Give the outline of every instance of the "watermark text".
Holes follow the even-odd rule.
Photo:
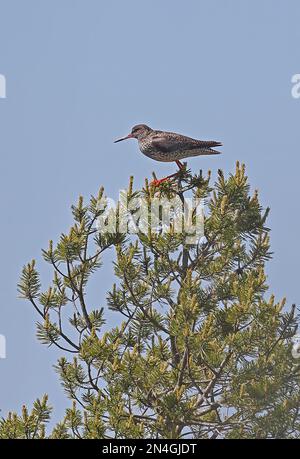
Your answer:
[[[300,74],[294,74],[291,79],[291,82],[293,85],[291,90],[291,94],[294,99],[299,99],[300,97]]]
[[[0,74],[0,98],[6,98],[6,79],[4,75],[2,74]]]
[[[6,357],[6,339],[4,335],[0,334],[0,359],[5,359]]]

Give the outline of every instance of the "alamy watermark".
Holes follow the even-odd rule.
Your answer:
[[[298,359],[300,358],[300,335],[298,334],[296,334],[293,338],[292,342],[293,340],[292,354],[293,358]]]
[[[2,74],[0,74],[0,98],[6,98],[6,79],[4,75]]]
[[[204,204],[202,199],[194,198],[186,198],[182,199],[178,196],[172,198],[152,197],[150,204],[146,197],[139,196],[128,199],[127,191],[122,190],[119,195],[119,199],[117,203],[112,199],[104,197],[98,202],[99,215],[96,224],[97,230],[102,234],[113,234],[117,233],[136,234],[141,232],[147,235],[149,232],[163,235],[167,233],[176,234],[185,234],[185,244],[197,244],[204,236]]]
[[[4,335],[0,334],[0,359],[5,359],[6,357],[6,339]]]
[[[300,98],[300,74],[294,74],[291,79],[291,83],[293,84],[291,91],[291,94],[293,98],[298,99]]]

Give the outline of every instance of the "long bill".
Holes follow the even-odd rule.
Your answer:
[[[114,143],[115,143],[128,139],[133,137],[132,134],[128,134],[128,135],[122,138],[115,140]]]

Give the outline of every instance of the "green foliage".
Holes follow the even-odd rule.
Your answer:
[[[23,406],[21,416],[19,416],[15,413],[9,413],[7,419],[2,419],[0,422],[0,438],[13,439],[41,439],[45,438],[45,427],[50,418],[50,416],[52,409],[48,404],[48,398],[46,394],[41,400],[37,399],[34,403],[33,408],[29,414],[27,407]]]
[[[186,244],[186,232],[176,233],[172,224],[167,231],[153,231],[150,226],[134,235],[129,236],[119,231],[121,203],[116,214],[117,231],[100,235],[96,227],[97,218],[104,215],[105,207],[98,205],[105,198],[103,189],[85,205],[82,198],[72,208],[74,223],[67,235],[63,234],[56,245],[51,240],[48,249],[43,251],[44,258],[52,267],[54,274],[52,284],[46,291],[42,291],[34,261],[24,267],[19,287],[21,297],[29,300],[42,319],[37,325],[37,336],[42,343],[59,347],[65,353],[55,367],[72,405],[66,412],[65,418],[52,431],[50,438],[292,438],[299,437],[299,363],[292,356],[291,343],[297,327],[295,307],[287,308],[284,301],[278,302],[267,294],[268,288],[264,265],[271,257],[266,221],[269,210],[262,210],[256,191],[251,195],[244,167],[237,163],[236,171],[226,179],[220,170],[215,186],[210,187],[210,176],[193,175],[187,170],[182,171],[177,182],[163,183],[158,190],[146,185],[142,191],[133,191],[132,179],[124,199],[130,203],[142,196],[149,205],[158,197],[184,197],[190,195],[204,199],[208,211],[204,221],[205,239],[192,245]],[[30,416],[24,407],[21,418],[12,413],[0,423],[0,438],[43,438],[51,410],[45,397],[41,402],[37,401]],[[103,254],[111,248],[115,249],[114,269],[116,281],[107,295],[107,306],[96,309],[87,303],[89,282],[93,274],[100,281]],[[108,307],[116,316],[116,326],[109,330],[104,323]],[[131,215],[138,223],[142,219],[133,205]]]

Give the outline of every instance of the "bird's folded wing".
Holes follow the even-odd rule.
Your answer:
[[[203,149],[221,145],[221,143],[213,141],[204,141],[198,140],[183,136],[179,136],[175,134],[169,133],[162,134],[158,134],[154,136],[151,141],[153,146],[163,152],[170,152],[181,150],[189,150],[203,148]]]
[[[152,145],[156,148],[163,152],[171,152],[180,150],[182,148],[186,149],[196,147],[195,143],[196,142],[191,139],[189,139],[190,141],[185,140],[184,142],[182,138],[180,138],[166,134],[161,134],[163,135],[158,134],[158,135],[152,137]]]

